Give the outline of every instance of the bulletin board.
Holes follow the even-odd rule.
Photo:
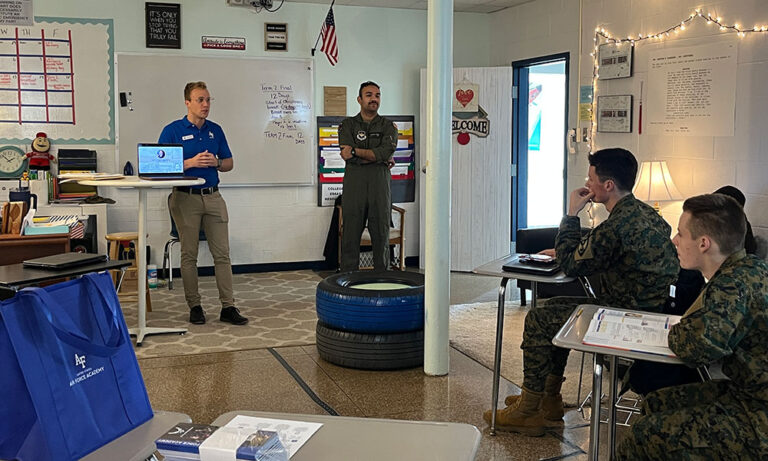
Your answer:
[[[36,17],[33,26],[0,26],[0,144],[29,144],[39,131],[44,131],[55,144],[112,144],[115,140],[115,127],[113,115],[113,23],[111,19],[75,19]]]
[[[345,167],[345,161],[341,158],[338,137],[338,127],[346,117],[338,116],[318,116],[317,120],[318,140],[317,148],[318,164],[318,206],[333,206],[335,199],[343,192],[343,182]],[[414,116],[396,116],[384,115],[398,127],[398,141],[396,150],[393,155],[395,166],[390,170],[391,178],[391,197],[393,203],[415,202],[415,173]]]
[[[312,129],[313,65],[310,59],[203,57],[119,53],[117,57],[117,94],[125,93],[131,104],[118,108],[118,165],[120,169],[130,160],[135,167],[137,142],[156,142],[164,126],[187,115],[183,90],[188,81],[205,81],[213,100],[208,119],[222,126],[234,157],[234,170],[220,175],[222,184],[231,186],[268,185],[314,185],[315,179],[314,133]]]

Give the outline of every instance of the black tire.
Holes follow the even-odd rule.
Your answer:
[[[385,272],[355,271],[331,275],[319,283],[316,290],[316,306],[318,318],[323,324],[336,329],[360,333],[389,333],[413,331],[423,329],[424,323],[424,274],[412,272],[389,271]],[[408,285],[407,288],[391,290],[374,290],[354,288],[362,283],[397,283]]]
[[[394,370],[418,367],[423,364],[423,355],[424,343],[423,330],[403,333],[379,334],[373,334],[355,333],[337,330],[318,322],[316,329],[316,344],[318,352],[321,358],[329,362],[343,367],[366,370]]]

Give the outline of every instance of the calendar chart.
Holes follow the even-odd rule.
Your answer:
[[[0,26],[0,142],[21,142],[27,144],[27,140],[33,139],[38,131],[45,131],[57,144],[94,143],[114,143],[113,72],[113,58],[112,20],[83,20],[56,18],[37,18],[33,26]]]
[[[74,81],[71,30],[54,30],[47,38],[45,29],[38,29],[14,27],[1,30],[5,36],[0,39],[0,123],[53,123],[76,124]]]

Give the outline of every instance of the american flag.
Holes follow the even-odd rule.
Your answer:
[[[323,42],[321,49],[321,51],[325,53],[331,65],[335,65],[338,61],[338,49],[335,28],[334,15],[331,7],[327,15],[324,23],[321,29],[321,34]]]

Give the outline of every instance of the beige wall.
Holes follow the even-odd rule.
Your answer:
[[[637,135],[637,100],[639,96],[639,81],[647,76],[648,53],[661,47],[691,46],[717,42],[723,39],[724,33],[698,19],[686,31],[661,43],[638,42],[635,50],[633,78],[598,82],[598,92],[613,94],[634,94],[635,105],[633,134],[597,134],[594,148],[621,146],[633,151],[640,161],[654,159],[667,160],[673,179],[684,196],[710,192],[726,183],[740,188],[747,196],[746,212],[757,234],[768,235],[768,149],[768,84],[768,33],[748,35],[739,41],[736,90],[735,135],[730,137],[696,136],[698,137]],[[768,25],[768,9],[764,0],[733,0],[702,3],[690,0],[582,0],[582,50],[578,53],[578,0],[537,0],[531,3],[492,14],[491,60],[494,65],[505,65],[514,60],[571,50],[570,127],[576,123],[577,109],[576,79],[577,55],[581,58],[581,84],[590,85],[592,70],[592,50],[595,27],[599,26],[619,37],[658,32],[678,23],[699,6],[729,23]],[[583,149],[577,154],[569,156],[569,189],[581,185],[587,168],[587,150]],[[678,202],[664,205],[664,215],[675,228],[682,204]]]

